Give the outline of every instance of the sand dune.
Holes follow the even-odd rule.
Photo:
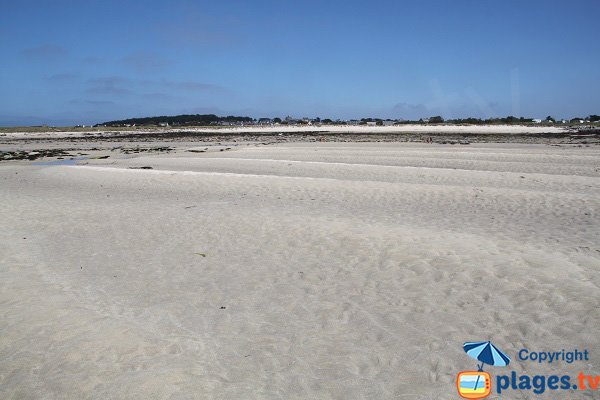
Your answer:
[[[0,168],[3,229],[0,242],[0,398],[94,399],[119,398],[378,399],[457,399],[454,381],[457,372],[476,367],[460,348],[464,341],[491,339],[511,356],[522,347],[538,349],[588,348],[592,358],[584,364],[546,365],[515,363],[512,370],[532,374],[600,374],[600,240],[600,151],[596,148],[561,148],[538,145],[431,146],[400,144],[289,144],[278,146],[238,147],[222,152],[194,153],[182,149],[173,154],[89,161],[77,166],[39,166],[5,165]],[[538,398],[531,392],[514,391],[502,398]],[[593,398],[590,391],[569,394],[569,398]],[[564,398],[565,393],[546,393],[545,398]],[[129,169],[148,165],[154,169]]]

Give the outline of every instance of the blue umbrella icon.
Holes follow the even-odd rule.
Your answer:
[[[463,346],[464,350],[469,356],[482,362],[482,365],[478,367],[481,372],[484,364],[488,364],[494,366],[507,366],[510,362],[510,358],[506,355],[489,341],[482,342],[466,342]]]
[[[507,356],[489,341],[482,342],[466,342],[463,346],[464,351],[471,357],[481,362],[482,364],[477,366],[479,371],[483,371],[483,365],[488,364],[494,366],[507,366],[510,362],[510,358]],[[479,375],[474,387],[476,388],[479,380]]]

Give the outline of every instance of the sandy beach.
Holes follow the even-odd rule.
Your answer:
[[[429,124],[403,124],[388,126],[346,125],[281,125],[259,126],[207,127],[124,127],[118,128],[112,127],[82,128],[75,130],[66,130],[47,131],[43,129],[39,130],[28,130],[12,129],[0,135],[0,139],[4,138],[15,139],[55,139],[60,138],[100,137],[108,138],[125,134],[132,136],[146,136],[158,133],[186,133],[222,135],[242,135],[255,134],[259,136],[266,136],[276,134],[328,133],[333,134],[357,134],[362,135],[385,134],[406,134],[410,133],[421,134],[470,134],[487,135],[502,134],[507,135],[530,134],[564,134],[578,130],[570,126],[534,125],[457,125]]]
[[[491,340],[512,357],[523,347],[533,350],[590,349],[590,359],[583,364],[515,362],[511,370],[521,374],[600,374],[600,146],[493,143],[450,144],[402,143],[247,143],[170,143],[171,151],[118,153],[107,146],[79,151],[79,160],[40,159],[0,162],[0,351],[0,398],[14,399],[456,399],[455,375],[476,365],[461,349],[466,341]],[[592,399],[598,392],[546,392],[542,397],[528,390],[507,392],[502,398]],[[12,151],[22,144],[3,144]]]

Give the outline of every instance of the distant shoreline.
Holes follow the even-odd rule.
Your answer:
[[[81,151],[98,156],[107,156],[102,150],[117,149],[122,152],[151,151],[198,145],[218,146],[269,145],[292,143],[359,143],[371,142],[402,143],[429,143],[433,145],[459,145],[503,143],[522,144],[542,144],[554,146],[570,146],[587,147],[600,145],[600,129],[590,126],[577,128],[547,127],[516,125],[416,125],[388,126],[329,126],[292,126],[217,128],[171,128],[163,127],[151,129],[133,128],[126,130],[72,130],[58,131],[44,130],[32,132],[21,131],[13,132],[0,131],[0,161],[51,159],[63,157],[76,157]],[[77,154],[70,152],[80,150]]]
[[[425,143],[429,142],[433,145],[465,145],[483,143],[542,144],[557,146],[600,146],[600,129],[590,126],[579,129],[556,127],[535,127],[519,125],[489,125],[485,126],[469,125],[404,125],[383,127],[349,126],[312,126],[215,128],[168,128],[116,130],[78,130],[23,132],[0,132],[0,161],[50,157],[59,150],[94,150],[124,147],[167,148],[198,144],[231,146],[256,144],[265,145],[290,143],[331,142],[402,142]],[[33,157],[28,153],[32,151],[37,152]]]
[[[567,134],[579,131],[583,129],[594,129],[594,125],[586,126],[570,126],[566,127],[558,126],[504,125],[466,125],[438,124],[434,125],[412,124],[405,125],[381,126],[347,125],[300,125],[290,126],[282,125],[260,126],[218,127],[130,127],[74,128],[26,127],[0,128],[0,136],[13,139],[24,138],[49,138],[99,136],[110,137],[125,134],[131,135],[182,134],[190,135],[197,134],[230,134],[235,135],[254,134],[258,135],[281,134],[388,134],[473,134],[477,135],[492,134]]]

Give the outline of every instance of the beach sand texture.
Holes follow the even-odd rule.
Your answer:
[[[574,130],[569,127],[544,125],[478,125],[408,124],[387,126],[347,125],[283,125],[261,126],[209,127],[164,127],[159,128],[143,127],[131,128],[101,127],[86,129],[53,131],[43,130],[20,130],[19,128],[0,134],[0,137],[11,139],[38,139],[75,138],[97,136],[108,138],[125,133],[136,136],[147,136],[148,134],[185,132],[189,133],[230,135],[237,134],[255,134],[261,136],[281,134],[285,135],[303,133],[356,134],[366,135],[375,134],[407,134],[411,133],[436,134],[470,134],[487,135],[500,134],[507,135],[530,134],[566,134]]]
[[[376,143],[288,144],[273,146],[240,146],[224,152],[191,153],[186,151],[125,159],[91,160],[85,166],[0,165],[0,399],[457,399],[455,380],[458,371],[474,369],[476,363],[461,350],[464,341],[491,340],[514,359],[519,348],[534,350],[590,349],[590,361],[549,365],[514,361],[510,370],[530,374],[600,374],[600,148],[553,147],[542,145],[481,144],[466,146]],[[512,391],[502,398],[524,399],[539,398],[530,391]],[[569,399],[594,398],[599,392],[569,392]],[[564,392],[545,393],[543,398],[566,398]],[[151,165],[152,170],[129,168]],[[504,370],[490,367],[493,374]]]

